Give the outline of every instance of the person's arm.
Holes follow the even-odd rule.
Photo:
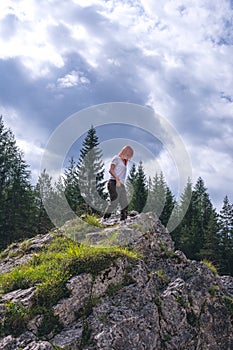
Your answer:
[[[115,164],[111,164],[109,171],[109,172],[116,180],[116,186],[119,187],[121,186],[121,182],[120,182],[119,178],[115,172]]]

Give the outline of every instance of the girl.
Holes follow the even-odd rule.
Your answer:
[[[110,175],[111,175],[107,185],[110,198],[110,202],[104,213],[103,220],[109,218],[111,214],[116,208],[119,202],[121,209],[121,216],[120,220],[125,220],[127,217],[128,200],[124,183],[126,176],[127,166],[128,162],[132,157],[134,152],[131,146],[124,146],[119,154],[114,156],[111,162],[109,171]]]

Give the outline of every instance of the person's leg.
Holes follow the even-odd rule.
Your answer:
[[[128,210],[128,200],[126,190],[124,185],[122,184],[119,191],[119,200],[121,208],[121,216],[120,220],[125,220],[127,218]]]
[[[117,200],[118,196],[116,185],[116,181],[114,180],[109,180],[107,185],[110,198],[110,202],[105,211],[103,218],[106,219],[110,217],[112,212],[116,209],[118,202]]]

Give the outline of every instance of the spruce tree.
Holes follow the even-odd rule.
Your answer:
[[[179,244],[176,248],[183,250],[188,257],[192,259],[200,260],[203,249],[205,249],[206,232],[210,226],[210,222],[212,219],[212,215],[214,215],[214,209],[209,197],[207,190],[201,177],[199,177],[193,191],[191,181],[189,179],[184,192],[181,197],[180,210],[180,218],[182,221],[172,234],[176,239]]]
[[[78,178],[77,165],[72,156],[69,162],[69,166],[65,169],[64,178],[65,191],[65,195],[69,204],[71,208],[75,213],[79,215],[83,210],[84,208],[84,200],[81,195],[78,182]]]
[[[142,212],[146,204],[148,191],[147,190],[146,176],[143,168],[142,161],[140,161],[138,166],[135,180],[133,186],[133,192],[132,199],[130,204],[130,208],[139,212]]]
[[[157,215],[159,218],[161,214],[165,205],[166,197],[167,186],[165,180],[163,173],[161,172],[158,176],[157,172],[153,179],[152,188],[152,197],[153,195],[152,202],[153,210]]]
[[[53,202],[55,204],[53,207],[53,217],[54,215],[56,221],[56,225],[60,227],[60,226],[64,225],[66,221],[74,219],[76,215],[70,207],[68,203],[67,202],[65,195],[65,187],[64,182],[62,177],[60,176],[56,182],[54,183]]]
[[[35,190],[36,212],[36,219],[37,231],[39,234],[43,234],[50,230],[50,229],[54,227],[54,226],[49,217],[47,213],[44,205],[44,201],[48,200],[53,198],[53,194],[52,179],[46,171],[45,168],[42,173],[40,175],[37,181],[35,188],[34,192]]]
[[[174,203],[174,207],[171,216],[167,225],[167,228],[171,235],[176,247],[180,247],[181,246],[180,241],[180,234],[179,229],[176,228],[179,227],[180,221],[180,209],[179,204],[176,200]]]
[[[181,195],[180,200],[177,207],[172,219],[175,225],[179,223],[177,227],[170,233],[175,243],[177,249],[179,249],[183,251],[187,254],[190,250],[193,244],[192,239],[191,228],[193,221],[192,200],[190,201],[192,197],[192,183],[189,178],[182,194]]]
[[[133,210],[131,201],[133,194],[134,190],[134,186],[137,174],[137,171],[135,163],[133,163],[129,171],[129,173],[126,180],[126,188],[128,199],[130,202],[128,208],[129,210]]]
[[[165,204],[162,212],[160,216],[160,220],[162,224],[166,227],[169,220],[171,216],[175,203],[174,195],[172,193],[168,186],[167,185],[166,191],[166,195]]]
[[[189,177],[185,188],[183,193],[181,194],[180,205],[180,220],[182,220],[181,225],[184,225],[191,226],[192,222],[193,215],[192,206],[192,192],[193,194],[192,187],[192,183]]]
[[[229,274],[233,275],[233,206],[229,201],[228,196],[225,196],[223,203],[222,209],[221,209],[219,217],[220,231],[219,230],[220,238],[220,254],[221,254],[220,258],[222,273]]]
[[[102,159],[102,152],[99,147],[99,141],[96,132],[95,128],[91,126],[84,140],[80,153],[80,157],[77,168],[78,176],[78,180],[80,192],[85,202],[85,211],[90,212],[103,212],[105,208],[105,200],[107,197],[105,190],[106,181],[104,181],[104,165]]]
[[[144,208],[144,212],[154,212],[154,208],[153,201],[154,198],[153,193],[153,185],[150,175],[148,179],[147,194],[147,200],[146,204]]]
[[[193,222],[193,229],[192,233],[194,237],[193,254],[193,258],[198,258],[201,249],[203,248],[205,231],[208,227],[209,221],[214,210],[205,186],[203,179],[199,177],[193,191],[192,198]]]
[[[209,219],[207,227],[204,231],[204,242],[203,247],[200,251],[200,258],[202,259],[206,259],[214,263],[215,266],[220,268],[220,239],[219,230],[220,226],[218,220],[218,214],[214,211],[212,211],[212,212]]]
[[[24,160],[22,153],[16,145],[16,142],[13,134],[11,130],[5,128],[2,117],[0,117],[0,249],[2,249],[12,242],[28,236],[32,236],[35,232],[34,222],[35,220],[35,210],[33,190],[30,181],[30,172],[28,166]]]

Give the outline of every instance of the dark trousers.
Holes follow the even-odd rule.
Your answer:
[[[116,186],[116,180],[111,179],[108,181],[108,185],[107,185],[110,198],[110,202],[108,206],[105,211],[104,217],[105,219],[110,217],[112,212],[117,208],[118,203],[120,204],[121,210],[121,220],[125,220],[127,217],[128,202],[126,190],[124,184],[123,184],[119,187]]]

